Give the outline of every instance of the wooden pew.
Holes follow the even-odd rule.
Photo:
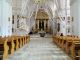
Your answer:
[[[62,38],[61,47],[64,51],[65,49],[66,43],[67,39],[66,41],[67,37],[65,36],[63,37]]]
[[[6,60],[6,59],[9,54],[12,55],[13,55],[15,50],[17,50],[23,46],[30,41],[30,36],[9,36],[7,37],[3,37],[5,38],[0,37],[0,60]]]
[[[9,48],[7,44],[7,40],[5,36],[4,38],[0,38],[0,60],[5,60],[7,58],[8,54],[8,48]]]
[[[79,38],[69,37],[68,39],[67,37],[66,46],[66,53],[69,54],[70,48],[71,47],[73,42],[78,41],[79,41]]]
[[[8,50],[9,54],[13,55],[15,50],[14,38],[15,37],[7,37],[7,41],[8,39],[7,43],[9,47],[9,52]]]
[[[24,46],[24,36],[21,37],[22,42],[22,46]]]
[[[20,38],[20,49],[22,46],[22,35]]]
[[[80,38],[79,38],[76,36],[56,36],[58,37],[53,37],[54,41],[55,43],[56,41],[56,44],[62,48],[64,50],[65,50],[66,53],[72,57],[72,60],[80,60]]]
[[[58,45],[57,41],[58,43],[59,41],[59,37],[61,36],[54,36],[53,39],[54,39],[53,42],[54,42]]]
[[[58,36],[54,38],[54,40],[58,46],[62,48],[63,50],[64,48],[64,44],[66,39],[65,35],[64,37],[62,36]]]
[[[16,40],[16,50],[20,49],[19,48],[19,37],[16,36],[15,38]]]
[[[26,40],[26,36],[24,36],[24,44],[28,43],[27,42]]]
[[[17,47],[16,45],[17,48],[15,49],[21,48],[23,46],[22,43],[22,36],[16,36],[17,40],[16,43],[17,41]]]
[[[20,36],[17,36],[17,40],[19,40],[17,41],[19,45],[18,44],[18,48],[22,47],[20,45],[21,42],[20,41],[21,40]]]
[[[72,60],[80,60],[80,54],[79,56],[80,52],[79,54],[80,50],[80,41],[76,41],[72,43],[71,50],[71,54]]]
[[[79,49],[78,54],[80,56],[80,51]],[[79,56],[79,60],[80,60],[80,58]]]
[[[28,44],[30,40],[30,36],[26,36],[27,42]]]
[[[25,36],[25,45],[27,42],[27,36]]]

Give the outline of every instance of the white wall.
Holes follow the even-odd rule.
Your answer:
[[[5,0],[1,0],[0,3],[1,3],[0,6],[1,6],[0,9],[1,13],[0,11],[1,17],[0,15],[1,28],[1,35],[3,36],[7,35],[5,36],[13,34],[12,33],[12,6]],[[10,22],[9,20],[10,17]]]
[[[1,16],[2,12],[1,14],[2,9],[1,11],[2,4],[2,0],[0,0],[0,37],[1,35],[1,18],[2,20]]]
[[[76,0],[75,2],[71,2],[71,15],[73,18],[73,35],[75,35],[80,36],[80,0]]]

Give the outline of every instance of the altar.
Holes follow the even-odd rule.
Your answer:
[[[44,37],[46,33],[45,31],[41,31],[37,32],[40,34],[40,37]]]

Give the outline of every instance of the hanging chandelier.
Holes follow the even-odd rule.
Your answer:
[[[37,4],[43,4],[47,1],[45,0],[35,0],[33,1]]]

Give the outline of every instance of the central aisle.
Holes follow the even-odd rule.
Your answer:
[[[15,52],[14,56],[10,57],[8,57],[8,60],[71,60],[61,49],[52,42],[52,38],[50,36],[46,37],[48,36],[44,37],[39,37],[39,35],[32,35],[30,39],[30,43],[25,45],[25,46],[18,51]]]

